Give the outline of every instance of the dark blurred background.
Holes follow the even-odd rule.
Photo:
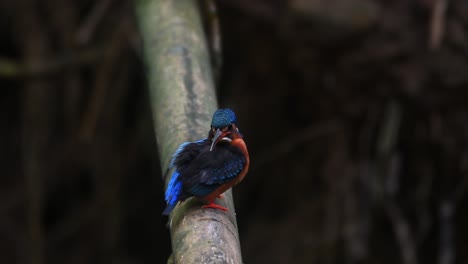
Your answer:
[[[219,103],[236,111],[251,154],[251,170],[243,183],[234,190],[244,263],[434,263],[443,264],[468,263],[468,216],[467,209],[468,140],[468,0],[219,0],[218,5],[222,33],[223,63],[218,88]],[[161,213],[163,208],[163,187],[150,110],[139,34],[132,1],[17,0],[0,2],[0,149],[1,176],[0,181],[0,263],[165,263],[170,253],[170,237]]]

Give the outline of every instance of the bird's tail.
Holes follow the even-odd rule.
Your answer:
[[[166,215],[166,216],[170,214],[170,212],[174,209],[177,204],[178,203],[173,203],[171,204],[167,204],[166,208],[165,209],[162,214],[162,215]]]
[[[169,215],[169,214],[175,207],[182,197],[181,197],[183,192],[182,187],[182,183],[179,178],[180,174],[177,170],[172,175],[172,176],[166,190],[165,195],[165,199],[167,203],[167,208],[163,211],[163,215]]]

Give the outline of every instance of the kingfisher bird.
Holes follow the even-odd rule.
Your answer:
[[[234,112],[230,109],[218,109],[213,116],[210,129],[208,133],[208,137],[194,142],[186,142],[180,145],[173,155],[169,169],[175,168],[173,172],[165,193],[165,198],[167,206],[162,215],[168,215],[175,207],[179,201],[182,202],[191,197],[196,197],[208,203],[201,208],[213,208],[227,211],[227,208],[221,206],[214,203],[215,198],[222,198],[221,194],[241,181],[247,173],[250,161],[248,151],[242,136],[237,126],[237,118]]]

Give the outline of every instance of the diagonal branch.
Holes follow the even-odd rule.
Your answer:
[[[196,1],[192,0],[139,0],[137,4],[137,15],[143,42],[144,57],[146,61],[154,125],[163,172],[167,171],[172,154],[181,143],[206,137],[210,122],[211,116],[217,107],[209,56],[204,34],[201,25],[200,17]],[[174,210],[169,219],[172,243],[173,254],[172,258],[175,263],[241,263],[241,254],[231,192],[227,191],[224,201],[229,209],[228,213],[217,210],[201,210],[194,200],[189,200]]]

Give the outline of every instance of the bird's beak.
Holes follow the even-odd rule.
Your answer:
[[[214,136],[212,140],[212,145],[211,143],[210,151],[212,151],[215,145],[220,141],[224,141],[231,142],[231,139],[225,136],[230,133],[228,132],[224,132],[219,129],[217,129]]]

